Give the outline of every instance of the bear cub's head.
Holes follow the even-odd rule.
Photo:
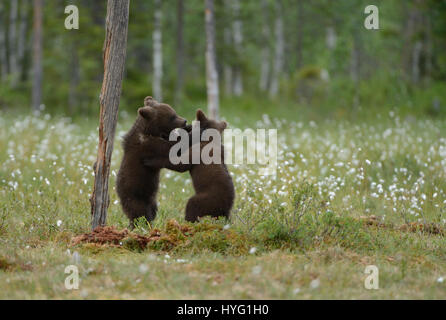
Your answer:
[[[167,104],[158,102],[149,96],[144,99],[144,107],[138,108],[138,113],[140,117],[140,121],[143,125],[142,131],[147,134],[163,138],[167,140],[171,131],[178,128],[186,128],[187,120],[177,115],[177,114],[173,108]]]
[[[196,113],[196,120],[200,122],[200,128],[201,130],[212,129],[217,129],[220,134],[225,130],[227,126],[227,122],[223,121],[219,121],[207,118],[203,111],[199,108]]]

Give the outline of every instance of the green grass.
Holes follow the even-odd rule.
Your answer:
[[[108,298],[211,299],[250,298],[265,299],[342,298],[353,299],[376,298],[445,298],[446,282],[440,282],[446,275],[446,245],[444,235],[421,230],[404,230],[399,227],[408,223],[433,224],[443,231],[446,226],[446,121],[439,119],[403,117],[386,113],[362,121],[330,120],[315,117],[303,109],[277,108],[276,116],[263,117],[247,107],[237,114],[234,107],[229,106],[223,114],[233,127],[277,128],[279,141],[278,174],[276,179],[260,176],[256,165],[230,166],[237,195],[230,222],[207,220],[193,226],[193,233],[168,246],[158,242],[141,251],[127,245],[119,247],[85,244],[71,245],[74,236],[90,231],[89,197],[93,185],[92,166],[95,159],[97,143],[97,121],[89,120],[7,115],[0,112],[0,298],[56,299],[75,298]],[[164,170],[158,198],[160,205],[158,217],[151,226],[168,232],[167,221],[174,218],[184,225],[184,207],[193,191],[188,173],[180,174]],[[129,223],[121,211],[115,190],[115,176],[122,154],[119,138],[131,125],[134,116],[121,114],[112,162],[111,195],[108,224],[120,229]],[[65,290],[65,267],[72,264],[79,266],[80,290]],[[379,267],[379,290],[364,289],[365,268],[368,264]],[[149,232],[148,226],[141,222],[136,232],[143,235]],[[367,224],[367,217],[374,215],[381,224]],[[191,120],[193,108],[183,112]]]

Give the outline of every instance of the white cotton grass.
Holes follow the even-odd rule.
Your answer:
[[[257,248],[255,247],[251,247],[249,251],[249,254],[255,254],[257,252]]]
[[[262,271],[262,267],[258,265],[259,266],[254,266],[252,269],[252,274],[255,275],[260,275],[260,274]]]
[[[139,272],[142,274],[148,273],[146,272],[150,269],[149,268],[146,264],[140,264],[138,268]]]
[[[324,202],[324,210],[347,215],[365,214],[378,215],[384,220],[393,219],[399,222],[436,221],[445,227],[446,219],[442,214],[446,208],[446,188],[440,182],[446,180],[446,139],[441,132],[444,122],[430,120],[404,121],[395,114],[391,119],[373,123],[350,123],[330,120],[317,122],[294,121],[266,116],[258,121],[257,127],[278,129],[277,177],[259,175],[258,164],[228,164],[237,194],[230,222],[222,226],[224,231],[245,227],[249,230],[265,218],[283,216],[285,221],[292,221],[292,214],[304,210],[309,201],[294,202],[294,194],[302,185],[304,181],[314,186],[314,191]],[[92,167],[97,155],[91,151],[97,149],[97,128],[86,129],[63,118],[22,116],[10,124],[4,115],[0,114],[0,139],[4,147],[1,168],[6,174],[0,178],[0,199],[6,199],[12,192],[19,208],[33,208],[33,217],[21,218],[16,225],[31,233],[40,232],[55,224],[59,228],[74,230],[86,222],[79,209],[77,203],[84,205],[92,191],[94,176]],[[193,191],[189,175],[163,170],[158,199],[168,214],[177,214],[178,218],[183,216],[183,209],[188,197]],[[116,141],[111,164],[110,199],[110,212],[113,219],[121,216],[118,199],[113,189],[122,154],[122,147]],[[127,123],[118,123],[117,133],[122,136],[131,124],[130,117]],[[180,200],[172,207],[172,194],[179,195]],[[247,251],[252,255],[259,253],[259,248]],[[165,261],[175,261],[164,256]]]
[[[317,289],[320,285],[320,281],[317,277],[317,279],[313,279],[310,283],[310,288],[313,289]]]

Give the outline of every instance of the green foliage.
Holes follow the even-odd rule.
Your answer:
[[[280,96],[270,101],[265,98],[268,94],[259,90],[260,65],[269,63],[271,71],[276,47],[274,37],[276,13],[274,1],[266,1],[265,11],[257,1],[242,1],[240,15],[243,33],[242,51],[235,50],[231,41],[227,44],[224,39],[224,30],[232,31],[234,16],[232,8],[218,0],[216,4],[217,48],[223,115],[226,109],[237,108],[242,113],[255,107],[258,113],[270,112],[269,102],[291,114],[297,101],[309,109],[313,116],[343,118],[369,117],[369,113],[384,112],[398,108],[405,115],[436,117],[444,117],[446,101],[444,87],[446,64],[444,52],[445,6],[442,1],[430,1],[417,5],[411,2],[402,7],[398,0],[379,1],[375,3],[380,10],[380,31],[370,31],[363,28],[364,10],[367,1],[337,1],[335,5],[330,1],[303,2],[283,1],[286,48],[284,69],[280,76]],[[80,30],[66,30],[64,26],[64,2],[51,2],[44,6],[44,79],[43,83],[45,112],[82,118],[97,116],[103,68],[102,53],[106,4],[102,2],[73,0],[70,4],[78,5],[80,13]],[[153,10],[153,3],[137,1],[130,5],[130,14],[126,70],[120,108],[131,114],[140,106],[144,97],[151,94]],[[204,52],[205,48],[203,2],[198,0],[186,1],[183,32],[185,45],[184,66],[184,89],[174,107],[191,115],[196,106],[206,107],[205,65]],[[173,104],[177,79],[176,62],[177,58],[176,37],[177,19],[176,2],[163,2],[163,43],[164,77],[163,82],[164,100]],[[31,48],[28,42],[20,84],[13,88],[8,77],[0,87],[0,108],[8,110],[29,110],[31,83]],[[224,92],[223,66],[238,67],[243,73],[244,91],[243,97],[234,98]],[[415,41],[421,39],[425,48],[431,47],[432,52],[423,52],[420,64],[421,78],[416,84],[411,81],[412,66],[410,60]],[[351,79],[352,57],[355,49],[360,57],[358,82]],[[407,26],[414,15],[427,19],[426,29],[416,23],[412,36]],[[336,40],[334,48],[327,48],[326,33],[329,27],[334,29]],[[28,13],[27,39],[31,38],[32,8],[24,6]],[[262,48],[270,48],[270,60],[262,61]],[[265,38],[261,31],[267,23],[270,37]],[[7,14],[10,6],[6,3],[3,15]],[[431,64],[431,71],[427,72],[427,62]]]

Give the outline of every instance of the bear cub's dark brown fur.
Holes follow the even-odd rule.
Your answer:
[[[200,164],[192,164],[190,170],[190,174],[192,178],[193,184],[196,194],[189,199],[186,208],[186,220],[192,222],[197,221],[199,217],[209,215],[213,217],[218,217],[222,216],[229,218],[231,209],[233,205],[235,194],[233,183],[229,172],[224,162],[224,152],[223,145],[220,140],[221,150],[221,159],[220,164],[214,163],[206,164],[200,161]],[[223,132],[227,125],[224,121],[219,122],[211,119],[208,119],[202,111],[198,109],[196,117],[199,122],[201,130],[212,129],[216,129],[220,134],[222,138]],[[204,146],[212,142],[205,141],[200,143],[200,149],[202,150]]]
[[[166,104],[156,102],[152,97],[146,97],[144,101],[144,107],[138,108],[138,115],[134,124],[124,137],[123,142],[124,154],[118,174],[116,183],[117,191],[123,211],[130,220],[131,229],[135,218],[144,217],[150,222],[155,218],[157,211],[157,206],[156,197],[158,189],[160,173],[160,168],[151,166],[144,165],[144,160],[161,157],[168,159],[170,147],[176,142],[171,143],[167,140],[171,131],[177,128],[185,128],[187,120],[178,116],[172,107]],[[181,172],[187,171],[189,168],[179,164],[166,166],[170,169]]]

